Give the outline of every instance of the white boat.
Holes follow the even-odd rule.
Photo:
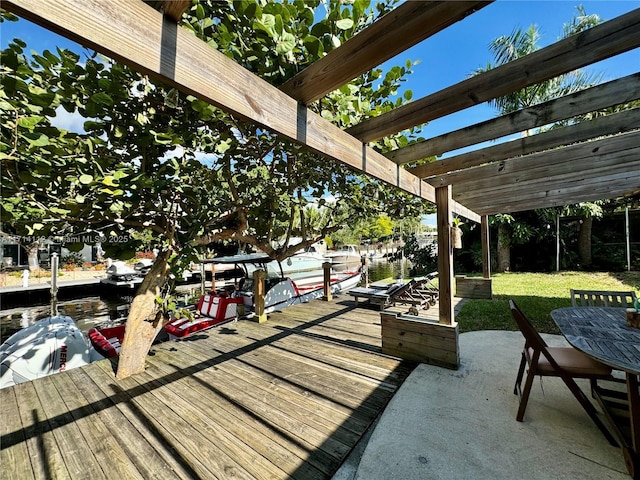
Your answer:
[[[111,285],[119,287],[124,287],[133,288],[143,282],[143,276],[141,276],[141,271],[134,268],[122,261],[114,261],[106,270],[107,278],[102,278],[100,282],[107,285]],[[141,264],[140,269],[145,268]]]
[[[339,250],[327,252],[326,256],[330,258],[333,264],[353,264],[361,262],[361,255],[358,247],[354,245],[347,244],[340,248]]]
[[[227,265],[232,264],[237,266],[245,274],[240,278],[236,279],[236,286],[231,294],[233,298],[242,298],[245,312],[250,315],[254,310],[254,288],[253,273],[259,269],[265,270],[266,274],[265,291],[265,312],[270,313],[294,304],[306,302],[316,298],[320,298],[324,293],[323,286],[323,271],[319,269],[312,271],[300,271],[285,275],[281,263],[273,260],[265,254],[260,253],[248,254],[214,258],[208,261],[218,264]],[[349,271],[331,274],[331,291],[335,294],[346,291],[356,286],[360,280],[360,269],[356,268]]]
[[[85,365],[96,359],[93,349],[73,320],[66,316],[56,316],[41,320],[32,325],[17,332],[6,340],[0,347],[0,388],[3,388]]]
[[[331,258],[327,257],[327,250],[324,241],[320,241],[309,246],[297,252],[293,257],[301,257],[306,258],[315,259],[322,263],[331,262]]]
[[[302,252],[286,259],[285,261],[281,262],[282,272],[283,274],[288,275],[302,272],[306,272],[322,270],[324,262],[330,261],[325,257],[314,253]]]

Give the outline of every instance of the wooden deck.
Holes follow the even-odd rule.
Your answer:
[[[266,325],[243,321],[216,328],[180,342],[168,342],[153,347],[145,373],[123,381],[115,381],[112,364],[107,360],[0,391],[0,461],[3,478],[138,479],[198,479],[267,478],[330,479],[415,365],[381,355],[380,312],[370,308],[355,308],[352,299],[343,296],[332,302],[315,301],[270,315]]]

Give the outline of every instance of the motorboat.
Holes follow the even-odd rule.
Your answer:
[[[343,246],[338,250],[332,251],[327,252],[326,256],[331,259],[332,264],[352,264],[361,262],[361,255],[359,249],[356,245],[347,244]]]
[[[163,328],[164,334],[157,337],[156,342],[166,340],[167,334],[169,339],[181,338],[198,331],[202,331],[227,322],[237,319],[239,314],[238,310],[243,303],[243,299],[238,297],[232,298],[229,294],[223,292],[216,294],[206,294],[201,296],[195,307],[180,309],[181,314],[170,320]],[[89,329],[87,333],[90,341],[94,349],[105,358],[112,358],[119,355],[125,332],[125,323],[109,324]],[[184,310],[189,311],[187,315]]]
[[[104,284],[119,287],[124,287],[133,288],[143,282],[143,276],[141,273],[142,265],[139,270],[130,266],[123,261],[113,261],[111,265],[107,267],[106,274],[107,274],[106,278],[103,278],[99,281]]]
[[[323,263],[327,262],[331,262],[331,258],[326,255],[327,251],[324,241],[320,241],[309,246],[295,253],[293,258],[306,258],[315,259]]]
[[[17,332],[6,340],[0,347],[0,389],[85,365],[96,359],[93,349],[71,317],[65,316],[55,316],[43,319]]]
[[[146,275],[151,268],[153,264],[153,259],[147,258],[140,258],[136,264],[135,263],[134,269],[138,276],[142,277],[146,276]]]
[[[323,269],[323,263],[330,261],[328,258],[321,254],[309,252],[302,252],[294,255],[281,262],[282,272],[286,275],[294,274],[304,272],[318,271]]]
[[[242,272],[242,276],[235,279],[234,289],[230,294],[230,298],[242,298],[246,314],[251,315],[254,310],[254,284],[253,273],[259,269],[264,270],[266,274],[265,287],[265,312],[270,313],[294,304],[306,302],[324,295],[323,284],[324,274],[322,268],[311,271],[299,270],[286,275],[282,263],[274,260],[264,253],[254,253],[222,257],[206,260],[215,264],[228,265],[236,265],[236,271]],[[347,271],[331,274],[330,288],[333,294],[343,292],[357,285],[360,280],[360,269],[356,268]]]
[[[324,272],[319,261],[312,262],[308,259],[294,260],[290,264],[273,260],[264,253],[255,253],[207,259],[204,263],[213,263],[216,269],[220,267],[228,272],[233,272],[236,276],[231,287],[227,290],[221,289],[202,295],[191,311],[175,317],[164,326],[164,330],[170,339],[180,338],[245,317],[251,317],[254,313],[254,272],[259,269],[266,271],[265,292],[265,312],[270,313],[294,304],[306,302],[324,295]],[[117,356],[124,336],[124,327],[116,330],[107,328],[92,328],[88,334],[95,349],[105,357]],[[330,287],[333,294],[345,292],[354,287],[360,282],[360,269],[356,268],[349,271],[331,274]]]

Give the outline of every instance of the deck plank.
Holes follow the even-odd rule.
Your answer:
[[[51,377],[62,397],[65,404],[94,456],[108,478],[121,478],[145,480],[144,476],[126,454],[122,447],[102,421],[91,418],[94,412],[87,400],[79,391],[71,376],[67,375],[57,375]],[[86,459],[82,459],[83,464]]]
[[[272,345],[300,355],[308,355],[314,353],[322,352],[326,361],[330,361],[332,365],[342,368],[350,369],[359,374],[368,376],[376,380],[392,381],[396,376],[400,382],[406,377],[406,368],[412,369],[413,365],[408,365],[403,369],[402,364],[396,359],[391,359],[380,356],[373,357],[368,353],[364,353],[356,349],[337,345],[330,340],[311,337],[316,341],[312,341],[302,332],[297,335],[273,342]],[[396,370],[402,372],[396,375]],[[379,335],[381,329],[378,327]]]
[[[126,382],[116,381],[115,376],[111,370],[111,363],[107,361],[99,361],[82,368],[92,378],[100,394],[111,401],[124,419],[123,423],[129,422],[137,432],[131,439],[126,437],[125,441],[137,440],[140,435],[151,446],[162,463],[166,465],[169,471],[174,473],[172,477],[169,473],[168,478],[179,478],[183,479],[198,478],[197,472],[193,468],[174,448],[173,444],[168,441],[155,426],[132,400],[139,392],[127,390]],[[130,456],[136,465],[144,465],[148,459],[144,456],[144,450],[138,450],[138,443],[128,452]],[[133,433],[128,429],[127,434]],[[119,429],[119,424],[114,428]]]
[[[52,432],[68,470],[71,479],[79,478],[108,479],[96,460],[78,425],[73,419],[54,383],[55,374],[33,383],[44,412],[51,426]]]
[[[122,380],[115,380],[112,363],[106,360],[3,390],[0,394],[6,420],[0,429],[0,460],[12,466],[11,478],[139,478],[276,479],[329,480],[374,421],[415,365],[381,353],[380,311],[356,307],[348,299],[340,298],[332,302],[314,301],[271,314],[265,324],[244,320],[201,332],[183,340],[154,345],[144,373]]]
[[[346,446],[351,445],[359,438],[351,431],[345,429],[341,423],[337,423],[335,418],[328,418],[320,414],[318,406],[312,403],[306,403],[297,399],[287,391],[276,392],[263,382],[261,378],[240,370],[235,370],[227,366],[226,361],[215,370],[216,377],[220,377],[220,381],[224,381],[245,391],[256,400],[266,404],[271,408],[275,408],[286,414],[298,424],[303,424],[318,432],[322,438],[333,431],[335,440],[342,442]],[[199,361],[204,359],[197,350],[192,350],[191,354],[196,356]]]
[[[21,419],[19,413],[15,393],[13,389],[2,389],[0,392],[0,404],[3,409],[2,421],[0,421],[0,436],[9,438],[10,447],[0,450],[0,463],[3,471],[2,476],[6,478],[16,479],[21,478],[26,480],[35,478],[33,472],[30,459]]]
[[[12,388],[16,395],[17,404],[22,422],[28,450],[31,458],[33,471],[36,478],[57,478],[62,479],[71,477],[67,469],[45,413],[42,407],[34,386],[35,381],[20,384]],[[1,449],[7,448],[7,442],[3,441],[0,444]]]
[[[199,386],[199,382],[191,377],[185,377],[173,381],[167,379],[180,371],[153,357],[151,367],[163,373],[157,381],[166,383],[173,382],[175,391],[187,401],[199,406],[206,411],[210,423],[233,434],[248,446],[284,470],[290,478],[317,480],[325,478],[327,473],[320,470],[326,467],[326,461],[319,461],[315,465],[304,463],[309,457],[312,446],[305,448],[266,426],[264,422],[257,418],[252,413],[241,408],[221,395],[207,395],[205,404]]]
[[[192,476],[199,478],[209,478],[222,480],[233,479],[250,479],[251,475],[232,459],[224,454],[205,436],[195,430],[193,426],[195,419],[187,415],[186,412],[174,410],[172,405],[163,392],[159,392],[162,400],[155,396],[153,389],[147,382],[139,383],[139,375],[118,381],[118,386],[130,397],[129,404],[136,411],[136,415],[147,423],[147,432],[169,447],[173,456],[180,459],[183,464],[192,470]],[[110,375],[110,365],[99,361],[96,365],[103,370],[106,375]]]
[[[316,422],[302,415],[298,408],[292,406],[289,410],[283,405],[284,401],[270,395],[265,401],[262,397],[262,392],[257,391],[256,387],[250,383],[237,378],[229,378],[219,374],[217,369],[206,368],[193,373],[194,377],[200,379],[234,402],[274,425],[278,426],[292,436],[300,440],[304,439],[316,448],[321,448],[326,452],[336,458],[341,458],[349,449],[348,445],[320,430],[321,426]],[[180,369],[183,365],[177,364]]]
[[[356,377],[345,377],[344,372],[337,370],[329,371],[329,365],[322,369],[321,362],[310,358],[297,358],[282,351],[274,351],[275,349],[266,347],[256,350],[249,355],[238,357],[250,361],[256,360],[260,364],[267,365],[271,372],[275,372],[283,378],[294,379],[299,383],[326,396],[332,397],[343,404],[353,408],[363,405],[366,407],[373,403],[372,409],[376,410],[384,400],[377,397],[368,397],[373,389],[371,385],[360,385]],[[250,339],[229,336],[214,342],[209,343],[222,353],[227,354],[252,344]],[[335,373],[334,377],[329,373]],[[211,340],[216,338],[212,335]]]
[[[124,395],[105,396],[103,392],[93,379],[93,371],[87,372],[87,369],[76,369],[69,372],[69,378],[73,380],[80,396],[82,394],[95,413],[91,417],[92,424],[103,424],[106,429],[112,434],[115,441],[123,450],[136,469],[121,478],[135,477],[136,472],[140,472],[145,479],[174,479],[181,470],[175,470],[172,465],[166,462],[150,440],[146,438],[143,432],[136,428],[135,423],[130,420],[116,404],[124,399]]]

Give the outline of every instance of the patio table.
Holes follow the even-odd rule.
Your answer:
[[[640,373],[640,329],[629,327],[626,322],[626,312],[625,308],[601,307],[569,307],[553,310],[550,315],[568,342],[574,347],[597,360],[625,373],[626,381],[626,393],[602,387],[602,385],[595,386],[593,392],[614,427],[622,445],[625,461],[629,472],[634,479],[640,479],[640,399],[638,377]]]

